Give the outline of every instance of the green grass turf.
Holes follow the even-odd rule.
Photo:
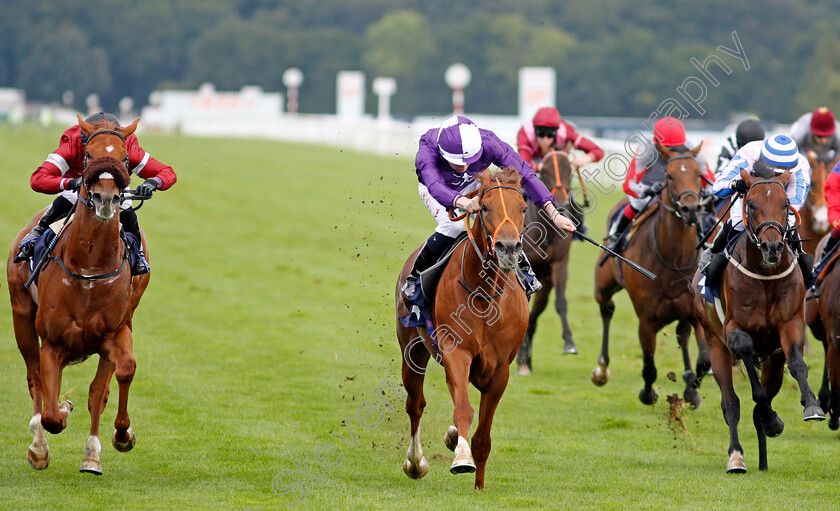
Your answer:
[[[52,460],[47,471],[33,471],[25,461],[32,405],[26,387],[24,364],[15,345],[7,299],[0,300],[0,468],[0,509],[284,509],[298,494],[277,495],[271,490],[274,479],[308,460],[318,484],[311,483],[297,509],[533,509],[719,509],[724,508],[835,509],[838,436],[824,424],[804,423],[796,383],[788,376],[774,404],[787,426],[783,436],[768,441],[770,471],[759,473],[747,377],[735,376],[743,408],[740,432],[749,474],[726,476],[728,432],[720,411],[720,393],[711,376],[703,384],[701,409],[682,409],[683,430],[670,421],[666,395],[683,391],[665,375],[683,372],[672,325],[658,335],[659,403],[644,407],[636,398],[642,383],[635,317],[625,293],[618,295],[612,342],[612,380],[598,389],[588,379],[600,348],[600,318],[591,291],[596,248],[578,243],[573,248],[569,298],[571,319],[580,356],[563,356],[560,324],[551,306],[543,316],[534,344],[534,375],[513,376],[495,418],[484,492],[473,490],[473,475],[450,476],[451,454],[441,442],[454,410],[440,368],[426,378],[427,409],[422,422],[423,448],[432,470],[422,481],[408,480],[401,468],[408,442],[408,420],[401,402],[375,428],[361,429],[355,412],[385,380],[399,382],[400,355],[394,333],[393,282],[406,256],[433,230],[433,223],[417,195],[411,155],[384,157],[265,141],[201,139],[144,134],[141,142],[152,155],[177,169],[179,184],[148,202],[138,214],[148,237],[153,268],[151,283],[135,316],[136,373],[128,406],[138,443],[131,453],[117,453],[110,445],[118,393],[115,381],[102,423],[102,477],[78,473],[90,422],[85,405],[96,359],[65,370],[62,388],[77,405],[63,434],[48,437]],[[0,129],[5,198],[0,203],[0,238],[8,244],[33,213],[52,199],[29,190],[28,176],[55,147],[61,130]],[[588,221],[594,238],[604,234],[603,217],[620,192],[602,197]],[[339,447],[331,459],[338,465],[327,472],[313,465],[319,446],[329,440]],[[823,351],[813,340],[807,358],[812,386],[819,386]],[[351,436],[343,420],[353,423],[354,446],[330,437]],[[300,477],[289,474],[274,486],[280,489]],[[473,407],[478,410],[478,393],[472,390]]]

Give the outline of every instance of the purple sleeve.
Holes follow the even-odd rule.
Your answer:
[[[427,132],[420,138],[418,151],[415,160],[415,164],[421,183],[427,187],[432,197],[445,207],[453,207],[453,203],[455,199],[459,194],[446,185],[438,167],[439,156],[436,143],[437,133],[438,129],[432,129]]]
[[[490,155],[492,163],[500,167],[511,167],[517,170],[522,178],[522,184],[529,199],[539,207],[543,207],[545,203],[549,202],[555,205],[555,199],[545,185],[538,177],[530,165],[521,158],[511,146],[501,141],[496,135],[491,132],[483,130],[489,140],[484,140],[484,151],[493,151]]]

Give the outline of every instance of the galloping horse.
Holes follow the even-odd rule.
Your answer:
[[[784,188],[791,174],[789,170],[774,178],[773,170],[759,161],[753,167],[756,177],[742,169],[741,176],[748,188],[742,205],[745,233],[736,242],[721,281],[720,312],[696,293],[695,305],[708,339],[714,376],[721,390],[723,415],[730,431],[729,459],[726,472],[743,473],[746,469],[737,429],[740,418],[740,403],[733,386],[732,375],[733,356],[742,360],[749,377],[754,403],[753,420],[757,433],[759,448],[759,470],[767,470],[766,436],[774,437],[782,433],[785,424],[770,405],[783,383],[784,366],[786,359],[791,374],[799,384],[805,420],[824,420],[825,416],[807,382],[807,367],[802,356],[805,339],[803,314],[805,291],[802,273],[797,268],[797,258],[787,244],[788,235],[796,227],[788,228],[789,201]],[[698,270],[693,283],[694,288],[701,275]],[[761,362],[761,377],[757,375],[756,366]]]
[[[678,321],[676,331],[684,362],[685,400],[698,408],[703,401],[696,389],[709,366],[705,340],[693,307],[693,294],[689,285],[697,263],[697,228],[702,207],[700,169],[696,159],[701,145],[692,150],[681,153],[659,145],[660,155],[667,160],[665,185],[659,195],[659,206],[639,227],[628,243],[623,255],[659,275],[654,282],[633,271],[627,271],[628,266],[624,262],[608,260],[606,264],[596,264],[595,277],[595,299],[599,303],[603,326],[602,348],[597,367],[592,372],[593,384],[602,385],[609,380],[609,326],[615,307],[612,296],[624,287],[629,294],[639,321],[638,333],[643,355],[642,374],[645,384],[638,397],[645,404],[653,404],[659,396],[653,386],[657,374],[654,359],[657,331],[674,321]],[[696,373],[692,371],[688,349],[688,343],[693,326],[699,349]],[[626,199],[613,207],[613,213],[626,204]]]
[[[475,488],[484,488],[485,465],[491,449],[490,429],[495,411],[509,380],[509,368],[524,337],[528,315],[527,299],[514,273],[522,250],[521,232],[524,227],[525,204],[519,174],[511,167],[495,172],[488,170],[481,174],[480,200],[481,208],[473,227],[467,229],[471,239],[457,245],[442,274],[436,291],[433,311],[437,345],[424,327],[407,328],[397,321],[397,333],[403,355],[402,376],[407,395],[406,408],[411,424],[411,441],[403,467],[409,477],[419,479],[430,470],[421,448],[419,425],[425,405],[423,386],[428,361],[432,354],[443,365],[447,384],[454,403],[454,426],[450,426],[445,436],[445,445],[456,453],[450,470],[453,474],[475,472]],[[417,250],[404,265],[397,284],[396,309],[398,318],[408,315],[408,303],[399,290],[413,263]],[[471,443],[467,440],[474,413],[469,398],[469,382],[481,392],[479,422]]]
[[[533,336],[535,332],[539,315],[545,310],[551,291],[555,289],[555,308],[562,322],[565,354],[576,354],[578,350],[572,338],[572,334],[567,317],[567,304],[565,291],[568,275],[569,255],[573,237],[568,233],[558,231],[550,219],[536,207],[528,209],[525,220],[527,228],[522,234],[525,244],[524,250],[535,274],[543,286],[533,297],[526,335],[518,354],[517,360],[520,374],[530,374]],[[558,207],[565,210],[569,218],[576,217],[580,221],[580,211],[570,201],[571,168],[567,146],[563,151],[552,151],[544,157],[540,178],[554,196]]]
[[[805,203],[799,212],[801,216],[801,225],[799,231],[802,240],[802,248],[809,254],[815,257],[817,246],[820,240],[830,229],[828,220],[827,205],[825,195],[825,185],[828,174],[834,166],[838,160],[827,162],[823,159],[809,156],[808,160],[811,168],[811,183],[808,195]]]
[[[131,180],[125,163],[127,156],[124,140],[135,131],[139,120],[122,129],[103,120],[92,125],[79,118],[81,129],[87,137],[87,162],[74,218],[66,226],[56,244],[49,262],[41,271],[37,285],[24,288],[30,272],[27,262],[13,263],[20,241],[41,217],[43,210],[15,237],[7,264],[7,274],[16,340],[27,367],[27,380],[35,408],[30,427],[35,437],[26,456],[33,469],[46,469],[49,463],[49,453],[44,430],[57,435],[64,429],[73,403],[59,400],[62,370],[68,365],[79,362],[93,354],[100,355],[98,370],[90,386],[88,406],[91,417],[91,426],[80,471],[101,475],[99,430],[100,416],[108,399],[110,380],[115,371],[119,387],[119,406],[112,443],[121,453],[130,450],[136,442],[127,411],[128,391],[135,372],[135,360],[132,355],[132,316],[149,281],[149,273],[132,278],[125,245],[120,236],[119,209],[123,190]]]
[[[830,414],[828,426],[833,430],[840,428],[840,266],[834,262],[831,266],[827,266],[824,278],[819,288],[819,298],[806,300],[805,309],[805,315],[806,321],[814,337],[822,341],[825,352],[824,370],[822,379],[822,383],[818,396],[821,408]],[[818,245],[817,250],[821,250],[827,239],[827,235]]]

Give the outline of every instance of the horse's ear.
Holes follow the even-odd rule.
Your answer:
[[[90,136],[94,131],[93,126],[85,121],[78,113],[77,113],[78,123],[82,131],[86,136]]]
[[[788,168],[785,172],[778,176],[777,177],[781,182],[782,184],[786,186],[791,174],[791,170]]]
[[[667,147],[656,141],[655,146],[660,155],[666,160],[669,160],[676,152],[672,151]]]
[[[698,155],[702,147],[703,143],[702,139],[701,141],[695,148],[688,152],[692,155],[695,159]]]
[[[740,172],[740,176],[743,181],[747,184],[748,188],[751,184],[753,177],[745,168],[741,168]]]
[[[134,133],[137,127],[140,120],[139,118],[129,125],[125,127],[120,129],[120,130],[125,138],[128,138],[130,135]]]

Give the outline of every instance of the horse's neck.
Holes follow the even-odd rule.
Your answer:
[[[68,237],[62,251],[63,258],[68,266],[79,269],[87,269],[91,268],[106,269],[121,259],[119,231],[120,227],[118,214],[113,218],[106,222],[97,219],[92,211],[77,208],[76,215],[69,229]]]
[[[657,249],[661,252],[668,250],[669,259],[687,264],[696,259],[696,227],[691,226],[661,206],[656,213],[657,218],[653,226],[658,244]],[[673,209],[673,204],[667,206]]]

